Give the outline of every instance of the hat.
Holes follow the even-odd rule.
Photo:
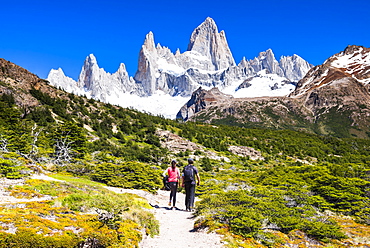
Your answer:
[[[177,163],[177,162],[174,158],[171,162],[171,165],[173,163]]]
[[[188,158],[188,162],[191,163],[195,162],[194,161],[192,158]]]

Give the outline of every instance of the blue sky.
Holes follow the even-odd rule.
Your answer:
[[[370,48],[370,0],[354,0],[350,1],[314,0],[307,1],[297,0],[267,0],[263,1],[223,0],[204,1],[200,0],[176,1],[150,1],[146,0],[136,1],[115,1],[111,0],[97,1],[68,0],[60,1],[20,1],[16,0],[8,1],[1,0],[0,5],[1,20],[0,37],[0,57],[23,67],[42,78],[46,78],[50,70],[61,67],[67,76],[77,79],[86,56],[92,53],[96,56],[99,66],[112,73],[116,71],[120,63],[125,63],[130,76],[134,76],[137,68],[138,55],[146,34],[151,30],[154,34],[155,42],[170,48],[174,53],[178,47],[182,53],[186,50],[192,31],[208,17],[214,18],[219,30],[224,30],[230,48],[237,63],[244,57],[251,60],[261,52],[271,48],[278,59],[282,56],[297,54],[312,64],[317,65],[322,63],[330,56],[343,50],[348,45],[361,45]]]

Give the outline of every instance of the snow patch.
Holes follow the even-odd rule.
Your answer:
[[[159,71],[174,75],[178,77],[179,76],[183,75],[185,72],[185,70],[179,66],[177,65],[168,63],[164,58],[159,58],[157,62],[158,67]],[[157,79],[159,76],[157,77],[156,75]]]
[[[157,91],[156,93],[150,96],[146,97],[142,97],[135,95],[127,93],[121,95],[117,97],[112,97],[108,99],[108,102],[112,104],[118,105],[125,108],[132,108],[142,112],[150,113],[150,114],[163,116],[163,117],[171,119],[175,119],[177,114],[179,110],[189,99],[188,97],[184,97],[178,96],[173,97],[161,91]]]
[[[231,85],[220,90],[224,93],[232,95],[236,98],[254,97],[273,96],[286,96],[294,90],[296,86],[290,83],[285,82],[288,80],[284,77],[281,77],[275,74],[268,74],[265,70],[261,71],[254,77],[249,82],[250,86],[246,88],[242,88],[238,90],[238,86],[244,81],[242,80],[236,81]]]

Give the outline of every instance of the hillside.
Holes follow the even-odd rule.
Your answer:
[[[295,90],[286,97],[235,98],[218,94],[214,98],[217,89],[210,90],[198,89],[193,95],[191,99],[178,113],[177,118],[195,121],[217,124],[223,124],[254,128],[260,127],[272,129],[288,129],[338,137],[349,137],[370,138],[370,88],[369,84],[370,54],[370,49],[358,46],[348,46],[345,50],[332,56],[323,64],[312,68],[298,84]]]
[[[3,59],[0,80],[1,89],[0,106],[0,175],[10,180],[26,179],[36,172],[68,174],[80,180],[85,178],[95,181],[98,185],[83,181],[76,184],[46,183],[32,180],[22,187],[7,187],[8,192],[19,196],[35,195],[39,196],[52,195],[51,199],[42,203],[0,204],[0,244],[8,248],[12,242],[26,246],[32,242],[39,242],[41,247],[76,247],[88,242],[100,242],[102,248],[122,245],[124,236],[131,240],[124,243],[128,247],[135,247],[143,236],[141,230],[148,235],[155,235],[158,230],[157,221],[141,207],[149,207],[135,196],[127,195],[120,197],[100,189],[101,184],[111,186],[144,190],[155,193],[162,186],[161,173],[172,159],[177,159],[182,167],[189,156],[194,158],[202,178],[202,185],[196,189],[201,200],[197,203],[195,230],[207,228],[223,235],[225,244],[231,247],[275,247],[279,246],[324,247],[363,247],[370,244],[369,236],[370,224],[370,139],[346,138],[312,134],[300,131],[245,128],[189,122],[184,123],[114,106],[64,92],[51,86],[31,73]],[[33,213],[27,216],[29,227],[22,225],[17,216]],[[68,222],[68,218],[82,220],[81,224]],[[56,215],[63,225],[56,228]]]

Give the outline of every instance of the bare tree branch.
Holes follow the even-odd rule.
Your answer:
[[[9,152],[8,148],[7,150],[8,141],[7,139],[2,136],[4,135],[0,135],[0,150],[4,152]]]
[[[72,141],[68,141],[68,137],[69,131],[64,137],[56,140],[55,147],[55,153],[56,157],[55,161],[57,164],[61,164],[64,162],[70,162],[72,158],[72,149],[71,144],[75,143]]]

